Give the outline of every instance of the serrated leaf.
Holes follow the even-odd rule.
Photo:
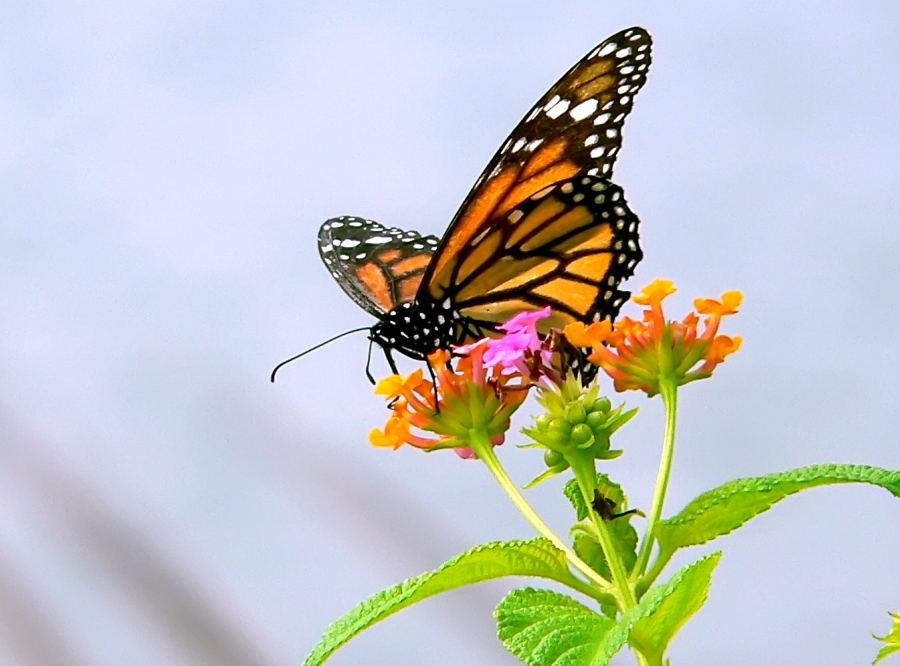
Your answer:
[[[811,487],[842,483],[866,483],[879,486],[900,497],[900,472],[862,465],[814,465],[776,474],[753,478],[737,479],[698,496],[674,517],[662,521],[658,524],[656,534],[662,552],[671,554],[678,548],[701,544],[732,531],[785,497]]]
[[[893,620],[893,624],[890,632],[883,637],[874,636],[876,639],[885,643],[881,648],[873,662],[873,666],[886,657],[896,652],[900,651],[900,614],[889,613]]]
[[[547,578],[583,591],[586,585],[569,571],[565,554],[544,538],[522,541],[495,542],[477,546],[452,558],[435,570],[410,579],[376,594],[359,604],[344,616],[327,627],[323,636],[304,661],[302,666],[319,666],[338,648],[363,630],[396,612],[426,598],[458,587],[505,576],[533,576]]]
[[[646,618],[658,613],[669,598],[695,578],[702,578],[702,570],[710,559],[718,560],[718,552],[679,570],[666,585],[653,587],[635,607],[624,613],[618,622],[595,612],[567,596],[552,591],[527,588],[512,591],[501,601],[494,613],[498,621],[498,635],[506,648],[529,666],[605,666],[629,639],[633,627]],[[676,609],[680,605],[673,600],[672,607]]]
[[[676,633],[691,616],[700,609],[707,597],[713,571],[719,560],[721,553],[714,553],[696,562],[681,571],[681,575],[655,611],[637,621],[632,629],[628,642],[646,656],[649,663],[662,663],[663,654]]]
[[[553,591],[524,588],[510,592],[497,606],[494,615],[498,622],[498,636],[508,650],[530,666],[584,666],[595,663],[600,645],[605,635],[616,623],[567,596]]]

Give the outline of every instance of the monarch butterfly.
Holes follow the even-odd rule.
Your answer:
[[[642,257],[637,234],[638,218],[629,210],[620,187],[608,180],[621,143],[621,129],[636,94],[644,84],[650,63],[651,37],[643,28],[633,27],[609,37],[573,66],[527,113],[485,168],[441,239],[383,225],[357,217],[330,218],[321,226],[318,237],[320,256],[340,286],[359,305],[379,319],[369,330],[369,340],[384,349],[390,367],[396,373],[392,350],[421,361],[431,352],[490,334],[495,325],[522,311],[551,307],[551,316],[541,322],[544,331],[572,322],[614,317],[630,293],[617,289]]]

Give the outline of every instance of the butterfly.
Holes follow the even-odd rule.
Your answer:
[[[392,351],[423,361],[429,353],[493,334],[495,325],[520,312],[551,307],[551,315],[540,322],[542,334],[572,322],[614,318],[630,293],[619,289],[620,283],[632,274],[642,255],[638,242],[638,218],[628,207],[621,187],[609,180],[621,142],[622,126],[645,79],[650,65],[651,37],[643,28],[633,27],[609,37],[573,66],[528,112],[484,169],[441,239],[385,226],[371,220],[347,216],[329,219],[319,228],[319,255],[342,289],[359,305],[379,320],[369,330],[369,340],[383,348],[392,371],[397,372]]]

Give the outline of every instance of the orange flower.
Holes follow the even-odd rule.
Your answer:
[[[716,334],[722,317],[736,313],[743,296],[739,291],[725,292],[720,299],[695,299],[694,304],[696,312],[689,312],[682,321],[666,321],[661,302],[676,290],[670,280],[655,280],[631,300],[646,307],[641,322],[625,317],[613,324],[605,320],[586,326],[579,322],[569,324],[564,331],[565,336],[577,347],[591,347],[593,351],[587,358],[605,370],[613,379],[616,390],[639,389],[653,396],[660,391],[660,381],[671,381],[678,385],[709,377],[716,366],[740,347],[741,338]],[[699,330],[700,318],[703,314],[703,331]]]
[[[421,368],[404,378],[396,375],[381,379],[374,392],[387,397],[392,411],[383,431],[374,428],[368,436],[374,446],[390,446],[396,449],[404,443],[426,450],[454,448],[461,457],[468,458],[474,455],[469,445],[470,434],[476,431],[483,434],[494,445],[501,444],[510,425],[510,417],[525,399],[530,384],[515,381],[515,375],[504,375],[500,366],[490,370],[485,367],[483,357],[487,348],[487,339],[458,349],[467,355],[457,359],[454,368],[453,359],[446,350],[437,350],[427,358],[437,383],[424,380]],[[433,433],[437,437],[427,437],[414,434],[411,429]]]

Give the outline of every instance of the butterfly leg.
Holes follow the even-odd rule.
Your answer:
[[[370,342],[367,357],[367,361],[365,369],[365,373],[368,379],[373,386],[376,382],[370,370],[373,340],[370,337]]]
[[[394,375],[400,375],[392,355],[390,348],[383,347],[386,359],[391,370]]]
[[[431,379],[433,385],[433,389],[435,402],[434,401],[436,413],[440,413],[440,406],[438,390],[437,379],[433,369],[430,363],[426,359],[426,365],[428,369]]]

